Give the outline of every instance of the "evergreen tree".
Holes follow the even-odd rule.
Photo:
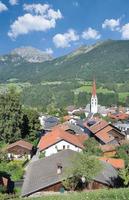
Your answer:
[[[40,122],[38,118],[39,118],[39,114],[38,114],[37,110],[30,108],[24,108],[23,111],[23,116],[22,131],[22,138],[27,138],[28,140],[33,142],[34,141],[37,139],[37,134],[40,129]]]
[[[17,94],[13,88],[7,92],[7,91],[0,94],[0,140],[6,142],[13,142],[20,138],[21,138],[21,130],[22,116],[22,112],[19,95]]]

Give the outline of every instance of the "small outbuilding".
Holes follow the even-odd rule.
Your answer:
[[[27,158],[30,159],[32,154],[33,145],[30,143],[24,140],[19,140],[15,142],[9,145],[8,145],[7,149],[8,157],[10,160],[17,159],[23,159]]]

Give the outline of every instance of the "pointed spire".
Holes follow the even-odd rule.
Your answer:
[[[94,96],[95,98],[96,94],[96,82],[94,77],[92,88],[92,96]]]

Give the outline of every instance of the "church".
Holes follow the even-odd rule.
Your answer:
[[[89,118],[93,117],[94,114],[98,113],[103,116],[105,117],[105,115],[106,117],[108,112],[109,114],[109,109],[105,107],[107,106],[102,106],[98,104],[98,99],[96,89],[96,83],[95,78],[93,81],[91,93],[91,98],[90,103],[86,105],[85,112],[85,116],[87,117],[91,117]]]
[[[99,109],[100,105],[98,105],[98,101],[96,89],[96,83],[95,78],[93,81],[91,93],[91,98],[90,103],[86,105],[85,111],[85,115],[86,117],[90,117],[99,112]]]
[[[92,88],[92,93],[90,107],[90,111],[92,114],[96,114],[98,111],[98,100],[96,90],[96,83],[94,78]]]

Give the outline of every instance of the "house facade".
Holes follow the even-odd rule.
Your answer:
[[[83,149],[75,145],[64,140],[62,140],[50,146],[44,150],[42,151],[44,152],[46,157],[59,152],[60,151],[64,150],[65,149],[70,149],[77,152],[83,151],[81,150]]]
[[[7,151],[8,157],[10,160],[17,159],[30,159],[31,157],[33,145],[30,143],[23,140],[18,140],[20,141],[17,141],[9,145],[8,144]]]
[[[79,152],[84,148],[83,144],[86,139],[88,139],[89,138],[85,135],[87,134],[75,135],[74,134],[67,132],[69,131],[64,130],[64,126],[63,128],[60,124],[59,126],[54,127],[50,133],[49,131],[46,135],[42,136],[40,141],[38,145],[39,151],[45,153],[45,156],[49,156],[65,149],[70,149],[74,151]]]

